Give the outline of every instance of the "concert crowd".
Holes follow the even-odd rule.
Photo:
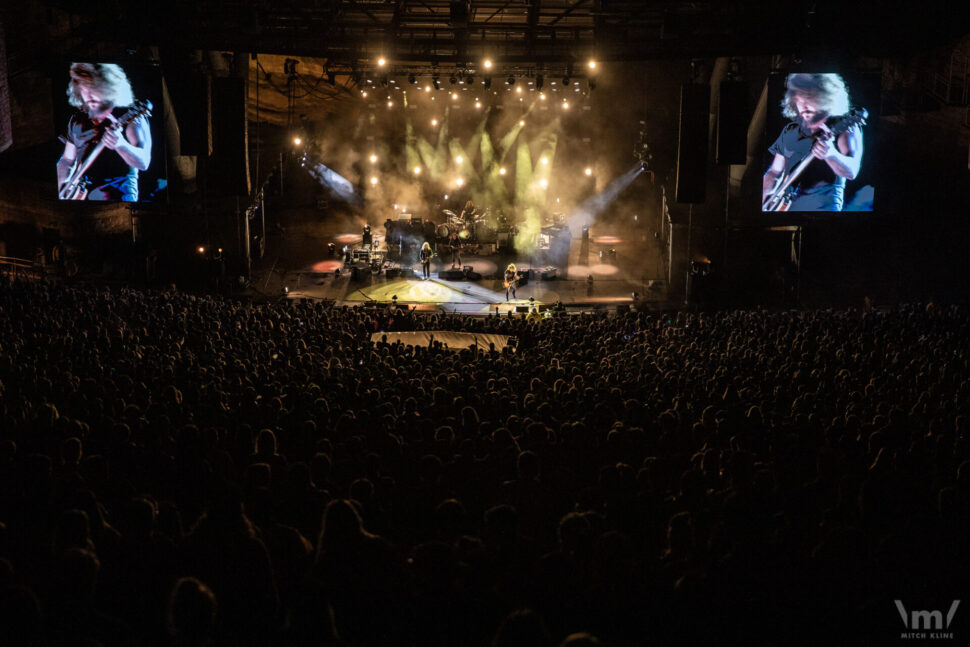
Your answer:
[[[750,644],[868,643],[863,639],[902,626],[893,599],[907,599],[918,608],[946,607],[970,574],[969,313],[964,307],[912,304],[877,310],[748,311],[561,315],[542,320],[506,316],[470,317],[294,301],[256,303],[176,292],[1,281],[0,306],[0,642],[7,645],[549,645],[715,644],[740,638]],[[481,331],[515,336],[515,348],[458,350],[369,342],[381,330]]]

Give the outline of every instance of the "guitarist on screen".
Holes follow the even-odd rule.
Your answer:
[[[791,120],[768,150],[775,156],[763,179],[762,203],[764,211],[842,211],[846,180],[854,180],[860,171],[863,152],[862,136],[858,124],[854,124],[835,135],[826,122],[829,118],[846,116],[849,112],[849,95],[842,77],[835,73],[819,74],[789,74],[786,81],[787,90],[782,105],[782,114]],[[809,156],[816,160],[803,167],[799,175],[790,184],[786,195],[782,197],[779,190],[791,173]],[[864,109],[859,120],[864,121],[865,113]]]
[[[126,108],[135,104],[131,85],[123,69],[115,64],[85,63],[72,63],[70,70],[70,80],[67,90],[68,102],[78,111],[69,119],[63,154],[57,163],[59,199],[76,199],[122,201],[138,201],[138,172],[147,170],[151,160],[152,142],[148,121],[142,113],[123,126],[118,118]],[[76,176],[79,168],[86,164],[82,179]]]

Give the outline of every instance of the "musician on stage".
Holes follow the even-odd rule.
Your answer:
[[[796,181],[796,194],[787,210],[793,211],[842,211],[846,181],[855,179],[860,170],[863,152],[863,142],[860,128],[855,124],[833,138],[827,119],[849,114],[850,105],[848,90],[841,76],[833,73],[821,74],[789,74],[786,81],[786,92],[782,105],[782,114],[791,120],[768,150],[775,155],[771,165],[764,175],[762,199],[763,204],[772,194],[780,178],[784,178],[804,159],[812,155],[817,161],[807,165]]]
[[[460,216],[460,219],[464,224],[467,229],[475,222],[475,217],[477,214],[477,210],[472,200],[468,200],[465,204]]]
[[[138,172],[147,170],[151,161],[152,143],[148,120],[143,116],[136,117],[123,129],[117,121],[135,101],[130,82],[121,67],[115,64],[87,63],[73,63],[70,68],[70,80],[67,90],[68,102],[78,111],[69,119],[64,150],[57,164],[58,189],[64,190],[76,163],[84,163],[99,139],[105,143],[104,149],[83,174],[94,182],[83,199],[138,201]],[[60,195],[62,199],[81,199],[81,197]]]
[[[512,298],[516,300],[516,288],[518,284],[519,277],[515,263],[510,263],[507,267],[504,274],[504,280],[503,282],[506,289],[505,297],[507,302],[509,299],[509,293],[511,290]]]
[[[454,232],[451,236],[449,240],[452,252],[452,269],[456,268],[461,269],[462,265],[462,260],[461,253],[463,242],[458,232]]]
[[[424,242],[419,253],[423,274],[423,279],[430,279],[430,265],[433,252],[429,243],[428,242]]]

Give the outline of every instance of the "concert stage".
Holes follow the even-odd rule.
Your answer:
[[[405,253],[403,259],[393,261],[379,232],[375,238],[383,262],[371,264],[360,262],[360,255],[351,253],[360,247],[360,234],[341,234],[328,225],[310,225],[308,229],[289,228],[252,277],[252,296],[324,299],[343,305],[399,304],[420,309],[475,314],[526,312],[533,305],[543,309],[561,302],[569,310],[615,310],[618,305],[632,305],[635,292],[640,307],[668,308],[666,283],[659,245],[646,230],[630,227],[628,232],[594,226],[586,243],[577,231],[557,266],[550,265],[540,249],[528,252],[490,246],[463,250],[461,268],[452,269],[452,256],[445,246],[431,262],[431,278],[422,279],[421,264]],[[502,277],[508,263],[514,263],[524,277],[513,299],[506,300]],[[326,252],[328,240],[347,246],[352,262],[347,264],[341,248],[332,258]]]

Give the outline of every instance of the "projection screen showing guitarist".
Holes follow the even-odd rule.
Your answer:
[[[872,210],[872,188],[867,186],[857,191],[852,185],[862,170],[864,151],[862,127],[866,124],[868,113],[864,108],[850,109],[849,91],[842,77],[833,73],[812,74],[799,73],[788,75],[785,81],[785,94],[781,103],[782,115],[790,120],[768,149],[774,158],[763,177],[762,196],[762,212],[828,212]]]
[[[118,64],[75,62],[70,65],[67,87],[67,102],[74,110],[66,120],[66,134],[60,138],[64,145],[63,153],[57,163],[58,198],[62,200],[90,200],[135,202],[152,200],[166,184],[157,171],[147,174],[150,183],[140,176],[151,169],[153,158],[153,140],[149,120],[153,106],[151,101],[143,97],[139,99],[134,94],[133,85],[125,71]]]

